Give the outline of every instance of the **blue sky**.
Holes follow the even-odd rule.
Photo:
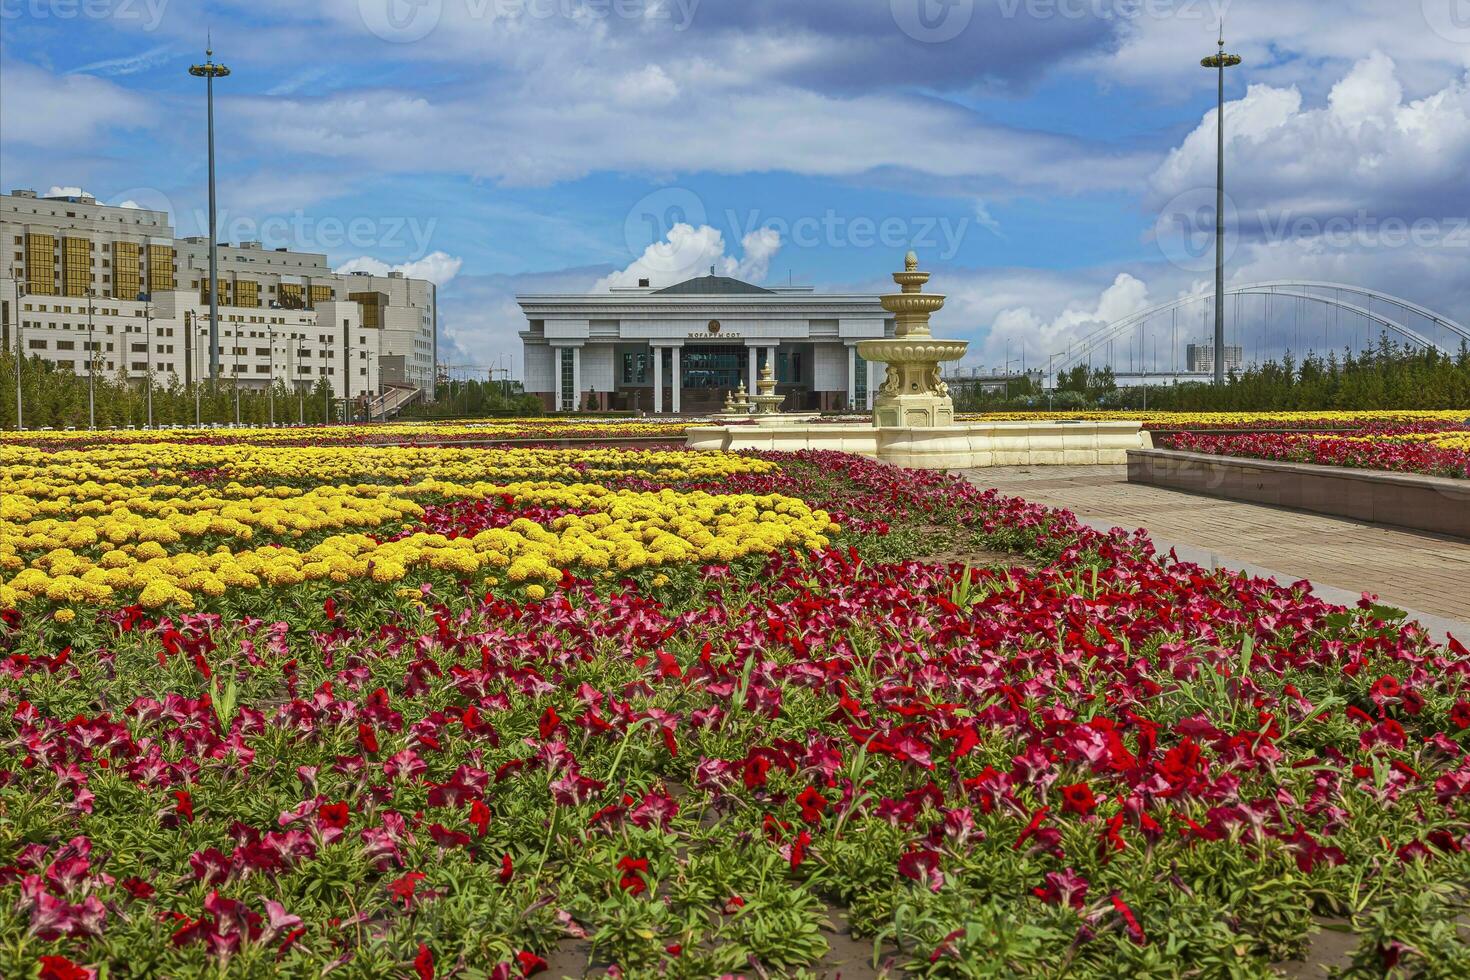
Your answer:
[[[535,0],[0,0],[0,181],[7,187],[80,187],[102,200],[170,209],[180,234],[197,234],[204,208],[203,83],[186,74],[211,30],[217,54],[235,72],[217,90],[222,236],[326,252],[335,267],[397,267],[438,280],[449,358],[481,365],[517,348],[516,291],[584,291],[645,275],[666,282],[714,266],[759,281],[808,283],[827,290],[878,289],[912,246],[951,299],[938,324],[972,342],[971,363],[995,364],[1007,345],[1038,359],[1117,315],[1205,287],[1208,278],[1178,222],[1213,185],[1213,79],[1197,62],[1212,50],[1219,16],[1246,64],[1228,75],[1233,279],[1304,277],[1363,281],[1470,320],[1470,236],[1455,233],[1470,207],[1464,176],[1470,163],[1469,18],[1456,17],[1458,0],[918,0]],[[1408,246],[1382,234],[1394,221],[1434,223]],[[1332,236],[1333,220],[1347,220],[1353,234]]]

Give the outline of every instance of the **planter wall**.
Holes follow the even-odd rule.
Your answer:
[[[1128,481],[1238,501],[1288,508],[1470,539],[1470,481],[1420,475],[1298,463],[1259,460],[1159,449],[1129,450],[1128,454]]]

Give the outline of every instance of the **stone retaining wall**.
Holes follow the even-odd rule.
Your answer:
[[[1470,539],[1470,481],[1412,474],[1222,456],[1161,449],[1141,449],[1127,452],[1129,482],[1258,504],[1289,508]]]

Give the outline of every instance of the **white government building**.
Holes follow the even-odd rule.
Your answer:
[[[89,196],[45,197],[27,189],[0,195],[0,318],[6,346],[84,374],[90,337],[97,375],[141,381],[151,372],[157,384],[208,379],[209,249],[206,237],[175,238],[166,212],[102,205]],[[379,409],[433,396],[438,345],[435,284],[394,274],[333,273],[324,254],[265,248],[258,241],[218,246],[220,373],[245,388],[264,388],[277,381],[307,391],[326,379],[337,398],[375,400]]]
[[[719,409],[728,394],[742,384],[751,392],[760,369],[770,362],[789,410],[870,410],[874,391],[882,381],[875,367],[856,355],[857,341],[893,335],[894,323],[874,294],[819,294],[811,287],[761,287],[711,272],[664,288],[653,288],[645,278],[637,287],[614,287],[604,294],[522,294],[516,298],[529,323],[522,333],[526,392],[539,396],[549,411],[615,410],[694,414]]]

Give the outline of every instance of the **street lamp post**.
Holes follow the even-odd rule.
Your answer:
[[[87,342],[88,358],[89,428],[95,430],[95,366],[94,327],[93,319],[95,292],[89,288],[87,295],[88,303]]]
[[[1241,64],[1241,56],[1224,53],[1223,28],[1222,24],[1217,53],[1201,60],[1201,66],[1217,70],[1217,165],[1215,259],[1214,383],[1222,386],[1225,380],[1224,280],[1224,160],[1224,110],[1223,91],[1224,69]]]
[[[330,425],[332,421],[333,386],[329,379],[331,375],[323,374],[324,390],[324,414],[323,425]],[[324,357],[329,367],[334,367],[331,336],[329,332],[324,347]]]
[[[154,425],[153,408],[152,361],[151,312],[151,294],[140,292],[137,297],[138,301],[144,303],[145,329],[145,380],[146,390],[147,424],[148,428],[152,429]]]
[[[206,62],[201,65],[192,65],[189,70],[192,76],[206,78],[208,151],[208,204],[210,325],[210,379],[217,384],[219,377],[218,331],[217,226],[213,97],[213,81],[230,75],[230,68],[212,61],[212,44],[206,48]]]
[[[20,315],[20,297],[26,293],[15,268],[12,265],[11,274],[14,291],[14,301],[12,305],[12,316],[16,333],[16,359],[15,372],[17,431],[24,431],[23,414],[22,365],[24,357],[22,335],[24,322]]]
[[[273,427],[275,423],[274,404],[274,333],[273,326],[267,326],[268,339],[268,390],[269,424]]]
[[[201,396],[200,391],[202,383],[198,376],[196,361],[197,341],[194,341],[194,326],[192,310],[185,310],[184,315],[184,338],[189,347],[187,366],[194,395],[195,421],[196,428],[201,427]]]

